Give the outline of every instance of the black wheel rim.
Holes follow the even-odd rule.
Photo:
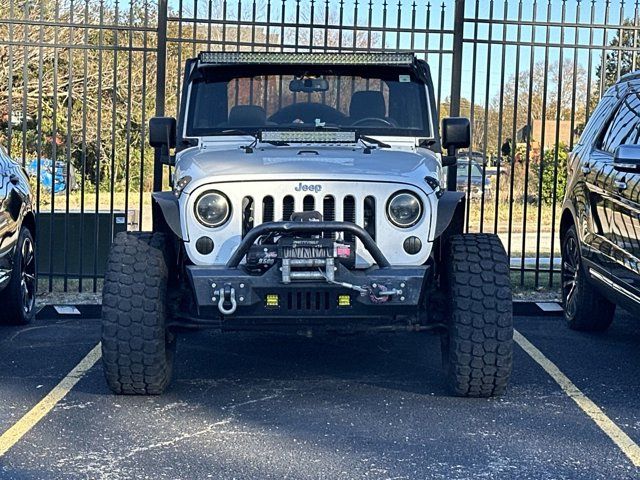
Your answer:
[[[21,284],[22,307],[25,316],[28,316],[32,311],[35,305],[36,282],[35,269],[35,255],[33,241],[27,237],[22,244],[21,259]]]
[[[577,304],[577,294],[579,275],[580,259],[580,255],[578,243],[574,236],[569,236],[564,245],[562,259],[562,289],[565,312],[568,318],[572,318],[576,314]]]

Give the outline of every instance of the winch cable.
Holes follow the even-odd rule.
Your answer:
[[[325,279],[328,283],[338,285],[350,289],[354,290],[362,294],[368,294],[371,301],[375,304],[379,304],[387,302],[389,299],[389,295],[385,295],[379,296],[375,292],[371,287],[367,286],[359,286],[344,282],[339,282],[328,278],[321,269],[319,269],[320,273]]]
[[[369,294],[373,293],[368,287],[364,286],[359,286],[355,285],[345,282],[337,282],[339,281],[329,279],[323,271],[319,268],[318,270],[322,275],[328,283],[334,284],[346,288],[354,290],[360,293]]]
[[[312,249],[303,246],[301,247],[284,247],[283,252],[285,258],[325,258],[329,256],[332,252],[328,248],[322,247],[316,247]]]

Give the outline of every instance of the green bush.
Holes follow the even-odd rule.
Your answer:
[[[544,152],[542,167],[542,202],[548,205],[552,204],[554,200],[554,185],[555,187],[555,196],[556,202],[561,201],[564,195],[567,181],[567,162],[569,154],[569,147],[561,142],[557,147],[557,153],[555,147],[550,148]]]

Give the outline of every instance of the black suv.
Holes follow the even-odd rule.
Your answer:
[[[35,312],[36,277],[35,258],[35,219],[31,191],[27,175],[23,168],[9,157],[3,147],[0,146],[0,324],[27,324],[34,318]]]
[[[560,228],[562,251],[562,290],[566,320],[572,329],[590,331],[603,331],[612,323],[616,303],[640,316],[640,71],[625,76],[605,94],[592,115],[568,162],[568,182]]]

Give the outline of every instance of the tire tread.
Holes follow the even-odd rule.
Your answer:
[[[488,397],[501,394],[505,391],[511,374],[513,354],[513,310],[508,257],[500,240],[495,234],[466,234],[453,236],[449,240],[445,274],[447,293],[449,297],[449,331],[447,345],[448,353],[445,357],[449,385],[457,396]]]
[[[103,291],[102,318],[102,347],[104,372],[110,389],[118,394],[156,395],[162,393],[170,381],[172,357],[171,345],[166,342],[166,294],[169,275],[164,234],[143,232],[122,232],[115,237],[108,258]]]

